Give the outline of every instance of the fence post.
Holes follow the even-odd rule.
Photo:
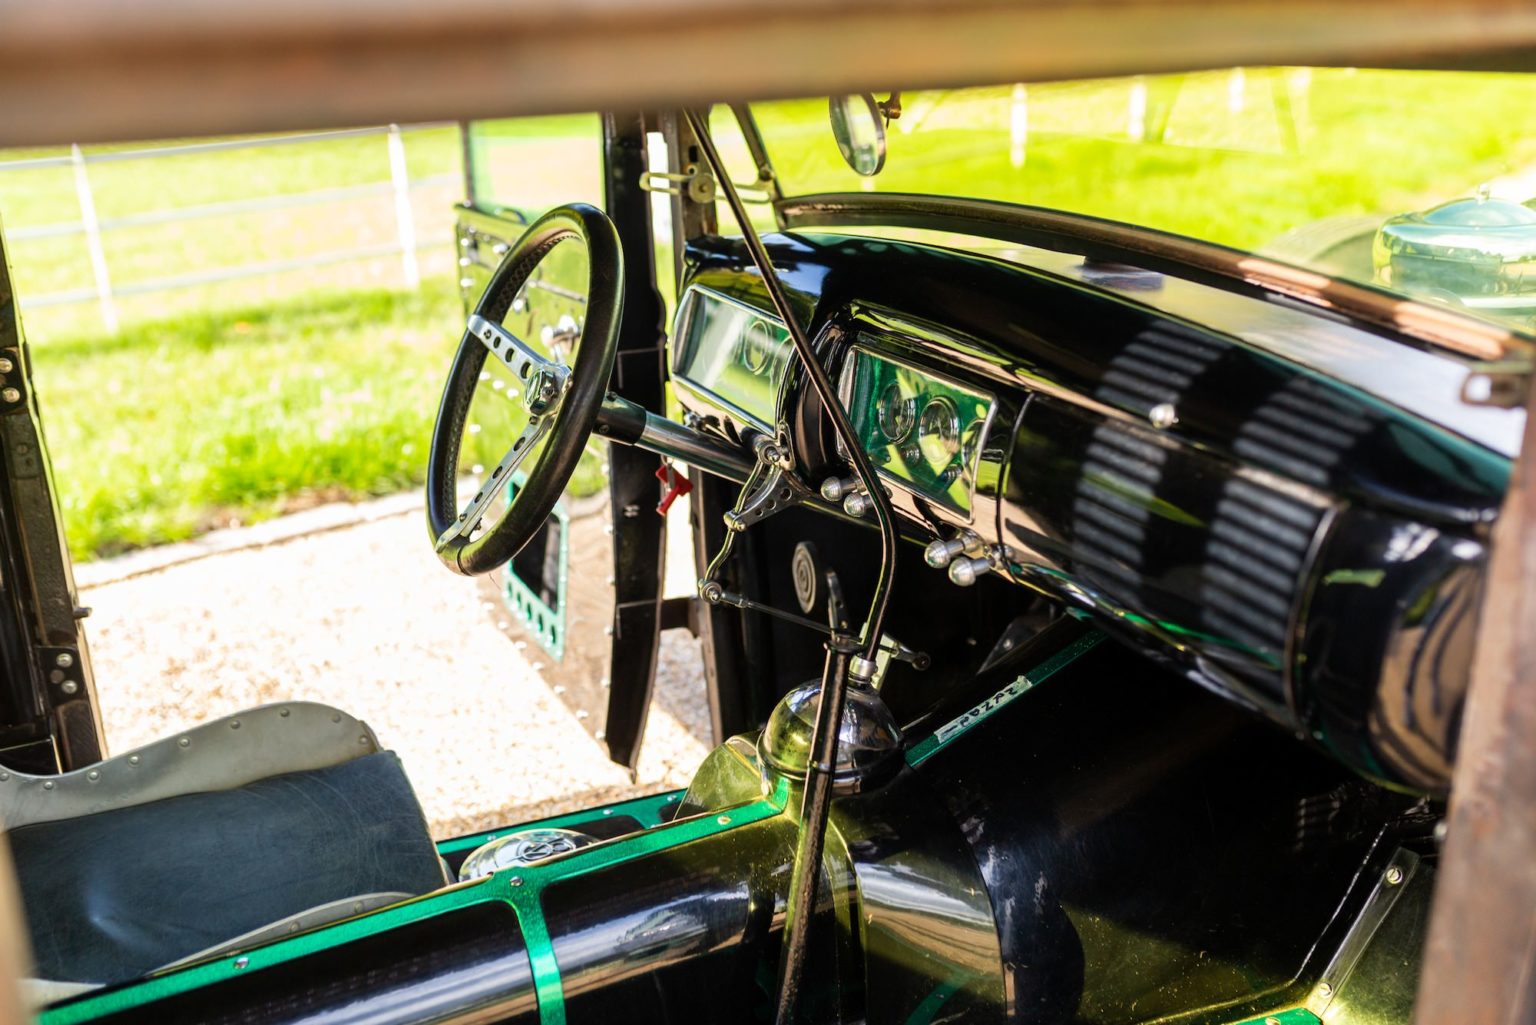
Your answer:
[[[78,144],[73,144],[71,152],[71,158],[79,206],[103,321],[108,333],[114,334],[118,331],[119,321],[111,286],[94,199],[83,155]]]
[[[391,171],[402,265],[407,287],[414,289],[419,287],[420,281],[415,226],[409,188],[409,178],[402,135],[398,124],[389,124],[388,149]]]

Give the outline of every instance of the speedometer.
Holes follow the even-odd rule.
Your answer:
[[[892,380],[885,387],[878,401],[877,413],[879,426],[884,437],[891,442],[900,442],[911,432],[916,416],[916,398],[903,393],[900,382]]]
[[[947,397],[939,396],[930,400],[923,410],[919,424],[918,443],[921,452],[933,470],[942,472],[950,463],[960,448],[959,416],[955,403]]]

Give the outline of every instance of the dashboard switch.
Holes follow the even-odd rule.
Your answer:
[[[972,585],[982,576],[991,571],[994,562],[988,557],[967,557],[958,559],[950,563],[948,573],[950,580],[958,586],[967,587]]]
[[[871,510],[873,503],[867,494],[861,491],[854,491],[848,494],[843,502],[844,512],[853,517],[862,517]]]
[[[939,539],[931,543],[925,548],[924,557],[927,564],[934,568],[945,568],[958,556],[980,548],[980,538],[971,531],[963,530],[954,538],[949,540]]]
[[[860,489],[860,483],[857,477],[841,478],[833,477],[826,478],[820,485],[820,495],[829,502],[841,502],[847,497]]]

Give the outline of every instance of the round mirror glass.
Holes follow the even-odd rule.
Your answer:
[[[834,136],[843,159],[860,176],[873,176],[881,170],[885,161],[886,145],[884,120],[876,100],[868,93],[830,98],[829,103],[829,115]]]

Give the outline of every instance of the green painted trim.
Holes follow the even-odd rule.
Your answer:
[[[153,976],[108,992],[88,995],[39,1015],[40,1025],[76,1025],[225,980],[238,972],[253,972],[467,906],[498,900],[513,906],[524,934],[543,1025],[564,1025],[565,1015],[563,992],[540,901],[543,890],[552,884],[772,818],[784,813],[790,795],[784,780],[766,797],[722,811],[672,822],[603,842],[537,865],[503,871],[485,878],[454,886],[380,910],[280,940],[261,947]],[[659,795],[636,802],[663,800],[672,795]]]
[[[908,750],[907,759],[909,765],[915,768],[974,727],[1098,645],[1107,636],[1099,630],[1093,630],[1032,669],[1022,674],[983,702],[937,729],[931,735]]]
[[[1233,1025],[1321,1025],[1321,1019],[1305,1008],[1297,1007],[1276,1011],[1237,1022]]]
[[[437,843],[438,854],[444,855],[478,847],[490,841],[513,832],[543,828],[561,828],[603,817],[621,815],[635,818],[644,828],[653,828],[664,823],[662,812],[681,800],[686,791],[680,789],[586,809],[576,812],[516,824],[444,840]]]
[[[770,796],[722,813],[701,815],[667,826],[630,835],[615,842],[584,848],[562,858],[493,876],[517,912],[528,949],[542,1025],[565,1025],[565,1004],[561,979],[542,909],[542,893],[548,886],[581,875],[781,815],[788,802],[789,786],[783,778]]]
[[[563,660],[566,631],[566,597],[568,584],[570,527],[569,515],[563,499],[555,504],[551,514],[560,523],[560,540],[558,556],[556,603],[554,607],[549,606],[513,571],[513,562],[509,561],[504,570],[503,601],[508,611],[522,622],[538,643],[557,661]],[[507,484],[509,504],[526,477],[519,470]]]

